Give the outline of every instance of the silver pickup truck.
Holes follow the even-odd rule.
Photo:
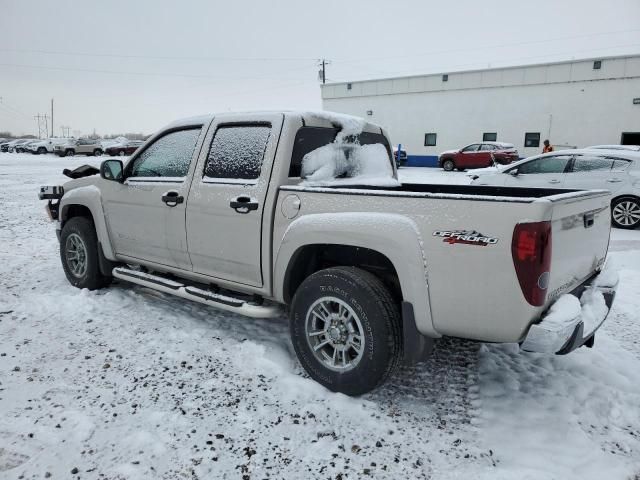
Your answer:
[[[47,212],[56,221],[62,264],[69,282],[79,288],[97,289],[108,286],[114,278],[250,317],[276,317],[288,310],[291,339],[299,360],[311,377],[332,390],[356,396],[380,386],[399,363],[421,360],[438,337],[453,336],[481,341],[519,343],[523,350],[563,355],[583,345],[593,346],[595,332],[608,314],[618,279],[604,269],[610,234],[609,192],[505,187],[408,184],[398,182],[391,146],[386,130],[357,118],[325,113],[277,112],[211,115],[175,122],[153,136],[127,161],[105,160],[99,170],[89,167],[66,173],[74,179],[63,185],[41,187],[40,199],[48,199]]]

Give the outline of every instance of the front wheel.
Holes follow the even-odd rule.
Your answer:
[[[74,156],[75,152],[75,151],[71,149],[66,149],[64,153],[64,156]]]
[[[452,159],[448,159],[444,160],[442,165],[444,170],[446,171],[450,171],[454,170],[455,166],[455,164]]]
[[[612,202],[611,209],[612,223],[615,227],[623,229],[636,229],[640,224],[640,199],[633,197],[623,197]]]
[[[47,152],[46,148],[44,147],[39,147],[37,151],[38,154],[46,154]]]
[[[118,156],[125,156],[126,154],[127,153],[123,150],[121,150],[118,152]]]
[[[60,243],[60,255],[66,277],[73,286],[93,290],[107,286],[111,281],[111,277],[104,276],[100,271],[98,253],[99,246],[93,221],[85,217],[74,217],[67,221],[62,229]]]
[[[93,152],[94,156],[101,156],[103,153],[104,152],[100,149],[95,149]]]
[[[398,365],[402,350],[399,307],[386,287],[378,278],[366,271],[350,267],[337,267],[319,271],[308,277],[295,292],[290,311],[290,333],[297,356],[304,369],[314,380],[331,390],[350,395],[360,395],[375,389],[387,379]]]

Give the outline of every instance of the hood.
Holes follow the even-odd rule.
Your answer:
[[[440,155],[450,154],[454,154],[459,152],[459,150],[448,150],[440,153]]]

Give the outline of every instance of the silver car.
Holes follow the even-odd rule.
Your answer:
[[[616,227],[626,229],[636,229],[640,224],[640,151],[587,148],[559,151],[531,157],[494,171],[487,169],[473,176],[472,185],[491,185],[575,189],[606,189],[613,193],[611,208],[612,224]]]

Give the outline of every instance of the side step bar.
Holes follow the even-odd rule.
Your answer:
[[[112,272],[113,276],[119,279],[183,298],[228,311],[255,318],[273,318],[282,314],[282,309],[276,305],[257,305],[241,299],[215,293],[192,286],[186,285],[160,276],[134,270],[124,267],[115,267]]]

